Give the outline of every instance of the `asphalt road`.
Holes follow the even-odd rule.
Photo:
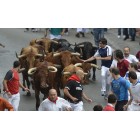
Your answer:
[[[13,61],[15,61],[16,60],[15,51],[19,53],[20,53],[21,48],[28,46],[30,40],[39,38],[43,37],[44,33],[42,28],[40,32],[35,33],[31,32],[24,32],[24,29],[17,29],[5,28],[7,29],[1,28],[0,31],[0,43],[4,44],[7,47],[3,48],[0,48],[0,84],[2,84],[2,81],[7,71],[12,67]],[[100,95],[101,81],[100,71],[98,70],[97,69],[96,74],[97,80],[94,82],[91,80],[90,84],[84,86],[84,91],[93,101],[93,103],[88,103],[84,100],[84,109],[87,111],[92,111],[94,105],[97,104],[101,104],[105,106],[106,102],[102,96]],[[134,42],[129,41],[131,40],[123,41],[123,39],[118,39],[117,36],[117,29],[109,29],[105,36],[108,40],[108,43],[114,48],[121,49],[126,46],[128,46],[132,48],[131,50],[132,54],[136,54],[136,53],[140,48],[138,44],[139,38],[140,37],[137,37],[135,42]],[[20,91],[21,95],[21,99],[19,107],[20,112],[21,111],[35,111],[35,101],[34,92],[35,91],[31,90],[32,94],[31,97],[27,97],[25,93],[21,90]],[[89,33],[86,34],[85,37],[77,38],[75,36],[76,31],[75,29],[71,29],[68,36],[66,35],[65,34],[63,38],[67,39],[70,43],[74,44],[75,42],[77,43],[85,41],[89,41],[93,43],[94,44],[93,36]],[[100,65],[100,62],[97,63]],[[22,82],[22,78],[21,76],[21,80]],[[40,97],[42,98],[42,94]]]

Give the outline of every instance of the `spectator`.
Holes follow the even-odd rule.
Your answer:
[[[137,58],[135,58],[137,57],[131,54],[130,53],[130,48],[129,47],[125,47],[123,50],[124,56],[125,59],[129,61],[129,63],[138,63],[139,62]]]
[[[25,87],[20,83],[19,78],[19,73],[18,73],[20,70],[20,65],[21,65],[19,61],[15,61],[13,64],[13,68],[7,72],[5,77],[3,81],[3,84],[4,90],[7,94],[6,93],[6,98],[7,98],[10,104],[12,104],[12,107],[13,105],[15,111],[18,111],[19,104],[20,100],[19,87],[23,88],[25,91],[29,91],[29,89]]]
[[[130,85],[130,83],[122,77],[120,75],[119,69],[117,68],[112,68],[110,69],[113,79],[112,83],[111,81],[111,85],[112,93],[113,93],[115,94],[117,98],[117,102],[115,107],[115,111],[123,111],[123,106],[127,104],[128,100],[128,89],[131,94]]]
[[[108,102],[106,106],[104,107],[103,111],[115,111],[115,106],[117,102],[117,98],[115,94],[110,94],[108,97]]]
[[[54,89],[50,89],[49,93],[49,97],[46,99],[40,104],[39,111],[70,111],[71,109],[71,107],[69,103],[64,99],[57,96],[57,91]]]
[[[6,108],[8,111],[14,111],[13,107],[12,106],[8,101],[1,97],[0,98],[0,111],[5,111]]]
[[[128,28],[123,28],[123,32],[125,36],[124,40],[125,40],[129,39]]]
[[[81,111],[85,110],[83,108],[83,104],[82,97],[89,102],[92,102],[92,100],[86,96],[87,95],[83,92],[83,88],[81,84],[81,80],[83,80],[84,76],[84,72],[82,70],[78,70],[77,72],[76,70],[76,74],[74,74],[69,78],[67,83],[64,89],[64,94],[66,95],[67,99],[69,102],[71,106],[74,111]]]
[[[134,28],[129,28],[129,34],[131,38],[131,41],[135,41],[136,33],[136,29]]]
[[[132,71],[131,70],[128,74],[129,80],[131,83],[131,87],[130,85],[131,92],[130,97],[131,97],[128,103],[124,106],[124,110],[133,111],[140,111],[140,82],[137,78],[137,76],[136,72]]]
[[[123,38],[125,38],[125,29],[123,28],[118,28],[118,38],[121,38],[122,31],[123,33]]]
[[[93,109],[93,111],[102,111],[103,109],[102,105],[95,105]]]
[[[50,34],[50,39],[61,39],[65,32],[65,28],[49,28],[49,29],[45,29],[45,37],[47,37],[47,31],[49,30]]]

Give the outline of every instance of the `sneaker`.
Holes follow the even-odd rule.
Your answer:
[[[118,39],[119,38],[122,36],[118,35]]]
[[[101,96],[105,96],[105,91],[102,91],[101,94]]]

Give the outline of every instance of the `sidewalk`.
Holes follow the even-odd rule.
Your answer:
[[[120,38],[118,39],[117,29],[108,29],[108,31],[109,32],[105,33],[105,38],[107,38],[108,42],[109,46],[110,45],[115,49],[121,49],[121,50],[125,47],[127,46],[130,47],[131,54],[135,54],[134,55],[140,50],[140,44],[139,46],[140,38],[139,36],[137,36],[135,41],[130,41],[132,40],[128,39],[124,41],[123,38]]]

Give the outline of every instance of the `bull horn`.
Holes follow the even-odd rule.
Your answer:
[[[78,53],[71,53],[71,55],[76,56],[80,56],[80,54]]]
[[[36,56],[42,57],[44,55],[42,54],[36,54]]]
[[[61,74],[66,75],[70,75],[72,73],[68,72],[64,72]]]
[[[28,75],[32,75],[36,72],[37,68],[38,67],[33,67],[35,68],[30,68],[28,71]]]
[[[25,57],[26,55],[25,54],[19,55],[16,53],[16,57],[19,59]]]
[[[37,39],[36,38],[35,43],[37,43],[43,40],[44,39]]]
[[[18,72],[20,73],[26,70],[24,69],[26,68],[21,68],[21,70],[20,68]]]
[[[91,66],[97,68],[99,70],[101,70],[101,67],[97,66],[99,65],[91,64]]]
[[[52,57],[60,56],[60,53],[56,53],[52,55],[54,56]]]
[[[82,63],[76,63],[77,64],[73,65],[77,67],[82,66]]]
[[[51,40],[51,42],[58,44],[58,41]]]
[[[84,75],[88,75],[88,73],[84,73]]]
[[[53,65],[57,68],[62,68],[62,66],[57,64],[55,64]]]
[[[53,66],[48,66],[48,69],[50,70],[54,69],[52,70],[55,70],[50,72],[57,72],[57,68]]]

